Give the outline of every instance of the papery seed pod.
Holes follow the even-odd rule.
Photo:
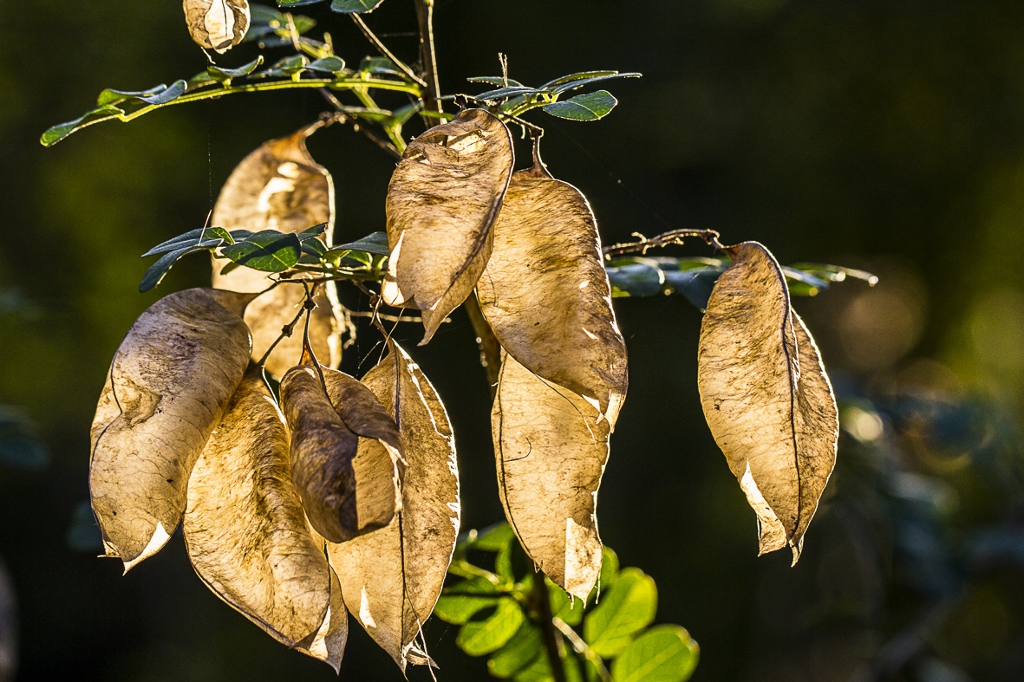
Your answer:
[[[186,487],[191,470],[244,374],[250,352],[250,337],[241,315],[252,295],[199,288],[178,292],[161,299],[139,317],[115,354],[93,423],[90,486],[93,507],[108,556],[121,557],[126,570],[160,550],[179,523],[186,504]]]
[[[311,366],[303,365],[288,371],[281,383],[282,406],[291,431],[291,457],[292,475],[312,527],[331,542],[342,542],[389,524],[398,505],[397,482],[397,462],[389,455],[385,458],[372,449],[379,441],[366,439],[361,444],[359,436],[346,425],[330,401],[315,370]]]
[[[250,25],[250,10],[247,0],[183,0],[183,7],[189,32],[194,42],[203,48],[212,49],[219,53],[225,52],[242,41]]]
[[[704,413],[712,433],[758,517],[761,553],[791,546],[794,565],[800,556],[802,541],[835,463],[838,437],[838,410],[817,347],[791,304],[784,273],[772,255],[757,242],[747,242],[731,248],[732,262],[715,285],[703,320],[698,353],[698,384]]]
[[[334,186],[330,174],[311,157],[304,140],[322,124],[316,123],[283,138],[268,141],[247,156],[233,171],[221,191],[212,215],[212,223],[229,231],[243,229],[253,232],[276,230],[285,233],[298,233],[316,225],[325,224],[324,242],[331,245],[334,222]],[[253,335],[253,357],[258,360],[280,336],[283,327],[295,317],[305,300],[305,290],[300,283],[283,283],[266,292],[273,282],[266,273],[244,267],[237,267],[222,275],[223,268],[231,263],[228,259],[213,258],[213,287],[234,291],[258,293],[266,291],[250,304],[246,311],[245,320]],[[333,282],[318,288],[315,299],[317,306],[310,319],[309,338],[313,351],[322,363],[335,368],[340,362],[342,351],[338,306]],[[302,354],[302,335],[297,333],[282,339],[268,358],[265,367],[271,375],[278,377],[297,364]]]
[[[391,254],[381,297],[390,305],[415,307],[421,310],[425,328],[424,344],[430,339],[448,314],[462,303],[472,291],[490,255],[492,238],[491,231],[512,173],[514,156],[510,131],[498,118],[482,109],[467,109],[448,123],[431,128],[410,143],[392,177],[387,196],[387,228]]]
[[[183,522],[186,547],[197,574],[215,594],[288,647],[309,647],[322,627],[331,599],[331,571],[324,554],[322,538],[313,534],[307,523],[300,498],[292,481],[289,457],[289,436],[282,415],[256,368],[248,371],[193,469],[188,486],[188,503]]]

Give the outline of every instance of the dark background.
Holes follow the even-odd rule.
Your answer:
[[[478,92],[465,77],[498,74],[498,51],[508,54],[511,77],[532,85],[574,71],[611,68],[643,72],[644,79],[609,84],[621,106],[600,123],[573,124],[533,114],[546,129],[544,156],[554,174],[578,186],[592,202],[607,242],[684,227],[718,228],[727,242],[759,239],[784,263],[815,261],[866,267],[883,277],[876,289],[854,281],[795,303],[819,341],[842,398],[844,425],[839,467],[795,569],[783,551],[758,559],[754,517],[702,421],[695,380],[700,314],[679,296],[616,301],[630,353],[631,385],[600,496],[601,532],[626,565],[639,566],[656,578],[660,592],[658,621],[684,624],[703,648],[695,681],[916,679],[928,682],[1024,679],[1024,601],[1019,420],[1024,392],[1024,3],[992,0],[648,0],[437,0],[437,43],[444,92]],[[21,680],[330,680],[330,669],[276,644],[221,602],[194,577],[180,539],[122,579],[120,564],[76,550],[68,535],[78,505],[87,498],[88,427],[109,359],[132,321],[161,294],[208,281],[208,265],[198,256],[177,266],[157,292],[137,294],[147,247],[202,223],[232,166],[265,140],[292,132],[326,108],[315,91],[241,95],[162,110],[130,124],[102,123],[45,150],[36,141],[45,127],[80,115],[103,87],[138,90],[199,72],[207,61],[188,37],[177,2],[0,0],[0,403],[22,406],[51,452],[47,466],[30,470],[0,467],[0,546],[21,603]],[[464,528],[484,526],[501,519],[489,439],[487,387],[467,321],[460,311],[427,348],[414,348],[419,331],[410,325],[401,332],[448,406],[456,431],[463,485]],[[393,162],[352,130],[336,126],[313,137],[310,151],[335,175],[339,240],[383,229],[385,190]],[[443,680],[486,680],[483,660],[470,660],[454,648],[454,628],[432,621],[426,631]],[[342,680],[401,680],[391,661],[353,624]],[[348,21],[316,5],[302,9],[333,34],[339,55],[354,63],[370,51]],[[411,1],[389,0],[367,20],[381,34],[415,31]],[[355,373],[378,339],[366,330],[344,360]],[[400,55],[414,59],[416,39],[398,34],[386,39]],[[234,67],[253,58],[248,44],[217,60]],[[711,255],[694,244],[681,253]]]

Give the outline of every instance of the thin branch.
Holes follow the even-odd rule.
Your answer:
[[[475,333],[480,353],[480,362],[486,371],[492,400],[495,396],[500,371],[501,357],[501,347],[489,324],[484,317],[475,290],[465,302],[464,306]]]
[[[550,599],[544,573],[534,566],[533,581],[531,598],[538,613],[540,626],[547,656],[555,682],[566,682],[566,676],[560,650],[559,634],[555,627],[553,614],[551,610]]]
[[[599,655],[591,649],[587,643],[566,623],[558,617],[554,617],[552,621],[555,626],[569,641],[577,652],[583,655],[593,665],[599,676],[602,682],[611,682],[612,679],[610,673]]]
[[[353,13],[349,15],[364,35],[374,46],[382,56],[388,59],[393,63],[407,76],[422,87],[427,88],[427,83],[421,77],[417,75],[413,69],[395,56],[369,27],[358,13]]]
[[[439,100],[440,88],[436,64],[436,56],[433,26],[433,18],[434,0],[415,0],[416,9],[419,28],[419,36],[421,59],[426,85],[422,94],[426,110],[432,110],[439,113],[443,111]]]
[[[391,142],[382,138],[371,128],[362,125],[351,117],[346,116],[347,120],[352,122],[353,130],[362,134],[377,146],[387,153],[393,158],[397,160],[401,159],[402,155],[398,148]],[[347,108],[335,95],[325,88],[320,88],[320,93],[338,112],[344,113]]]
[[[639,238],[639,242],[617,244],[606,247],[602,250],[606,256],[610,256],[636,252],[645,253],[651,248],[658,248],[673,245],[682,245],[686,238],[699,238],[717,250],[726,251],[728,247],[723,246],[719,240],[721,235],[715,230],[673,230],[648,239],[642,235],[635,233],[633,234]]]

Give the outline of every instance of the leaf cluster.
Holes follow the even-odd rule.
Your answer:
[[[616,553],[604,546],[600,580],[586,600],[575,599],[540,573],[533,572],[509,525],[502,523],[479,532],[471,531],[460,538],[450,571],[453,577],[436,605],[435,614],[444,621],[460,626],[455,642],[469,656],[488,656],[488,669],[493,677],[521,682],[546,682],[554,679],[544,641],[544,628],[550,620],[558,634],[554,642],[568,681],[596,680],[618,682],[680,682],[689,679],[698,662],[699,648],[683,628],[671,624],[651,627],[657,611],[657,590],[653,580],[637,568],[620,568]],[[493,569],[473,562],[493,555]]]

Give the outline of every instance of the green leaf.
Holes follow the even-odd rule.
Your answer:
[[[542,655],[543,639],[539,628],[527,620],[503,648],[492,656],[487,663],[488,670],[492,676],[503,679],[511,677],[531,663],[538,655]]]
[[[253,74],[253,78],[263,78],[285,76],[295,76],[305,71],[309,62],[308,58],[303,55],[294,55],[284,58],[274,63],[269,69]]]
[[[283,272],[296,264],[301,256],[301,242],[295,234],[283,234],[274,230],[264,230],[250,236],[243,241],[222,249],[222,256],[247,267],[266,272]]]
[[[523,86],[509,86],[481,93],[475,96],[476,99],[483,100],[494,101],[518,96],[543,93],[545,90]]]
[[[549,86],[547,85],[541,87],[555,94],[560,94],[571,90],[578,89],[596,83],[612,79],[625,78],[639,78],[642,74],[634,72],[626,73],[611,72],[613,73],[601,72],[592,72],[597,75],[594,75]],[[575,74],[581,76],[584,74]]]
[[[76,119],[53,126],[44,132],[39,141],[44,146],[52,146],[74,132],[89,125],[102,121],[112,119],[124,114],[124,110],[112,105],[105,105],[95,107]]]
[[[222,228],[218,227],[195,229],[174,237],[152,248],[141,256],[144,258],[190,247],[215,248],[225,243],[232,245],[235,241],[232,235]]]
[[[405,74],[389,59],[382,57],[366,57],[361,61],[358,72],[373,75],[392,75],[404,77]]]
[[[661,292],[665,283],[665,274],[653,259],[636,258],[617,261],[605,267],[613,290],[613,297],[642,296],[652,296]]]
[[[330,56],[314,60],[306,67],[311,70],[322,72],[335,74],[343,71],[345,67],[345,63],[343,59],[335,56]]]
[[[498,589],[498,585],[484,576],[475,576],[444,589],[443,594],[460,595],[497,595]]]
[[[515,537],[513,532],[509,524],[505,522],[500,522],[481,531],[473,545],[474,549],[485,551],[497,552],[509,546],[513,541]]]
[[[619,573],[619,560],[617,554],[609,547],[606,544],[603,548],[602,564],[598,583],[595,587],[595,590],[599,590],[604,593],[611,589],[617,580]]]
[[[546,653],[537,657],[525,668],[516,673],[512,682],[554,682],[554,677]],[[583,682],[583,677],[577,659],[568,653],[563,645],[561,656],[563,668],[567,682]]]
[[[123,91],[109,88],[102,91],[97,99],[97,105],[101,106],[118,103],[127,99],[145,97],[154,95],[166,90],[168,86],[164,83],[143,91]]]
[[[523,84],[513,79],[505,79],[502,77],[472,77],[467,79],[467,81],[473,83],[482,83],[502,87],[512,86],[513,87],[523,87]]]
[[[612,664],[612,682],[682,682],[689,679],[697,665],[699,658],[699,647],[683,627],[672,625],[661,625],[653,628],[642,635],[629,645]]]
[[[144,293],[158,286],[164,277],[178,259],[190,253],[204,249],[200,247],[190,246],[185,246],[166,253],[151,266],[147,270],[144,274],[139,286],[139,292]]]
[[[228,84],[232,79],[247,76],[253,73],[264,61],[263,56],[259,55],[255,60],[235,69],[215,66],[210,66],[206,68],[206,73],[211,79],[223,84]]]
[[[306,229],[296,235],[301,242],[305,242],[319,237],[325,233],[327,228],[327,223],[321,223]]]
[[[456,643],[466,654],[473,656],[480,656],[494,652],[506,644],[518,630],[526,619],[520,606],[515,600],[506,597],[499,600],[498,607],[490,617],[480,622],[470,622],[463,625],[456,639]]]
[[[332,247],[328,253],[340,251],[359,251],[376,255],[386,256],[390,255],[387,236],[385,232],[375,232],[352,242]]]
[[[583,618],[585,607],[585,603],[580,599],[573,599],[560,587],[547,579],[546,584],[548,589],[551,608],[553,616],[558,618],[570,626],[574,626],[579,625]]]
[[[634,634],[646,627],[653,621],[657,607],[657,590],[654,580],[636,568],[627,568],[620,573],[617,581],[588,616],[584,623],[584,638],[595,652],[606,659],[616,656],[629,644]]]
[[[496,596],[492,597],[469,595],[442,595],[438,600],[433,613],[443,621],[451,624],[462,625],[468,623],[472,617],[484,609],[495,606],[501,598]]]
[[[596,121],[610,113],[618,103],[617,99],[607,91],[601,90],[594,92],[576,96],[564,101],[557,102],[544,106],[542,110],[551,115],[568,120],[579,121]]]
[[[543,84],[541,88],[550,88],[570,83],[597,77],[610,77],[618,75],[619,72],[615,70],[596,70],[592,71],[579,72],[563,76]]]
[[[878,283],[878,277],[869,272],[840,266],[825,264],[803,263],[791,265],[790,268],[832,282],[841,282],[850,277],[862,280],[873,286]]]
[[[681,271],[665,271],[666,281],[671,290],[682,295],[693,305],[701,311],[705,310],[713,288],[718,279],[724,271],[724,266],[696,268]]]
[[[370,12],[377,8],[384,0],[333,0],[331,7],[332,11],[343,13],[359,13]]]

